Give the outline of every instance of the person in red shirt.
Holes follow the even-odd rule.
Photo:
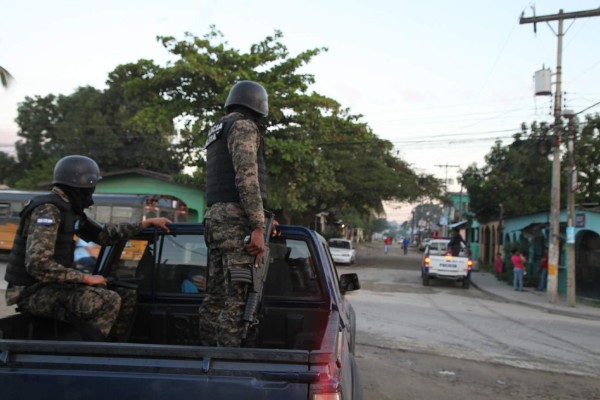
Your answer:
[[[519,291],[523,291],[523,278],[526,260],[525,258],[518,249],[513,249],[511,259],[513,266],[513,286],[514,290]]]
[[[500,281],[502,272],[503,267],[503,263],[502,256],[500,252],[499,251],[496,255],[495,260],[495,265],[496,276]]]
[[[389,251],[389,248],[392,242],[391,236],[388,235],[384,240],[384,254],[386,254],[387,255]]]

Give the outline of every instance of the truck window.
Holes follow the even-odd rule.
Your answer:
[[[138,295],[143,296],[150,296],[153,291],[165,294],[187,294],[192,295],[205,292],[207,268],[207,252],[203,235],[161,235],[155,244],[153,238],[131,240],[127,242],[116,266],[113,267],[111,274],[119,279],[135,279],[138,284]]]
[[[264,290],[264,296],[309,299],[321,299],[321,290],[317,274],[315,270],[314,261],[307,243],[303,240],[287,238],[272,238],[270,244],[270,254],[271,262]]]
[[[336,296],[338,304],[341,304],[343,301],[341,292],[339,286],[339,275],[327,244],[328,243],[322,242],[323,249],[327,257],[328,261],[324,267],[330,269],[332,278],[334,279],[335,284],[334,291],[334,295]]]
[[[157,292],[164,293],[172,293],[197,294],[206,291],[207,263],[207,249],[205,244],[203,235],[162,235],[157,243],[158,251],[157,286]]]

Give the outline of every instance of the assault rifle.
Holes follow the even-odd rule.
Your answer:
[[[249,326],[258,324],[258,317],[257,315],[261,300],[270,262],[270,253],[269,242],[271,235],[274,218],[274,214],[270,212],[265,211],[265,225],[264,236],[265,251],[258,263],[257,256],[251,266],[252,282],[247,298],[246,304],[243,317],[244,325],[242,333],[242,339],[246,339]]]

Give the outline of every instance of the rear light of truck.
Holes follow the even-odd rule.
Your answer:
[[[428,267],[430,262],[430,258],[428,256],[424,258],[424,263],[425,267]]]
[[[472,270],[473,261],[470,258],[467,262],[468,270]]]
[[[341,396],[340,393],[335,392],[337,393],[326,393],[314,394],[312,400],[341,400]]]

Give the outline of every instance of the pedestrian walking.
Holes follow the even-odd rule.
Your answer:
[[[390,246],[392,242],[391,236],[387,235],[384,240],[384,254],[387,255],[389,251],[390,247]]]

